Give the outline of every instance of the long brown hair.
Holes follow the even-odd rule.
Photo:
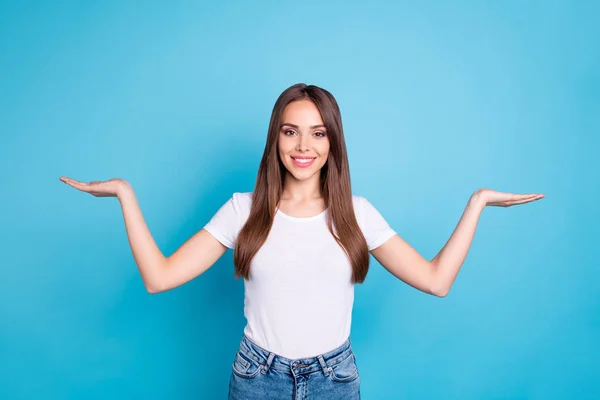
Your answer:
[[[284,109],[289,103],[299,100],[311,100],[320,111],[330,142],[329,157],[320,172],[320,189],[328,208],[327,219],[328,229],[349,258],[352,268],[352,283],[361,283],[365,280],[369,265],[369,254],[366,241],[359,226],[354,212],[348,160],[339,107],[333,95],[326,90],[316,86],[299,83],[287,88],[278,98],[272,111],[266,143],[256,181],[249,217],[239,233],[236,243],[234,253],[235,276],[249,279],[251,261],[268,237],[283,190],[285,167],[279,158],[278,143],[281,120]]]

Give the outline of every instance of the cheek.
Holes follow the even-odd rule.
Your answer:
[[[283,153],[288,153],[294,149],[295,143],[288,138],[286,137],[280,137],[278,141],[278,150]]]
[[[329,143],[325,143],[321,145],[319,149],[319,154],[325,158],[327,158],[330,148]]]
[[[281,157],[283,157],[288,151],[288,150],[284,141],[279,140],[278,145],[278,151]]]

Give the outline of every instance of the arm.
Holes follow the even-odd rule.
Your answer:
[[[168,258],[164,256],[157,246],[145,222],[133,189],[127,181],[119,178],[114,178],[104,181],[82,182],[64,176],[59,179],[66,184],[97,197],[117,197],[121,205],[129,242],[134,258],[147,290],[151,293],[157,293],[171,289],[181,285],[200,275],[213,265],[224,253],[227,248],[216,239],[206,230],[202,229],[187,241],[174,253]]]
[[[202,229],[185,242],[182,246],[169,257],[165,257],[157,246],[146,224],[134,192],[129,184],[124,184],[117,196],[120,202],[123,214],[129,242],[134,258],[148,292],[154,294],[175,288],[197,277],[209,268],[223,255],[227,248],[214,238],[210,233]]]
[[[479,189],[471,196],[460,220],[450,238],[440,252],[430,261],[426,260],[398,235],[394,236],[382,245],[372,251],[373,256],[393,275],[410,285],[422,291],[442,298],[447,295],[465,259],[472,242],[480,216],[484,208],[489,205],[506,207],[541,199],[544,195],[535,194],[521,195],[499,192],[487,189]]]
[[[440,297],[446,296],[454,282],[465,260],[473,240],[478,223],[482,212],[486,205],[484,200],[479,196],[479,192],[475,192],[470,198],[459,222],[450,238],[444,246],[431,262],[436,273],[434,281],[434,294]]]
[[[470,199],[466,208],[455,230],[446,244],[433,260],[429,261],[424,258],[411,246],[399,236],[395,235],[382,245],[371,252],[378,262],[399,279],[421,291],[440,297],[446,296],[458,273],[465,259],[473,238],[475,231],[483,206],[477,195],[473,195]]]

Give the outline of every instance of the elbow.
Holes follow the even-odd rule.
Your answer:
[[[431,288],[429,292],[432,295],[441,298],[443,298],[447,296],[450,290],[450,286],[449,285],[439,284],[434,284]]]
[[[161,291],[155,288],[150,286],[146,286],[146,289],[149,294],[157,294],[161,292]]]
[[[164,273],[164,270],[166,267],[161,266],[155,273],[149,276],[143,276],[143,281],[146,289],[149,294],[156,294],[161,293],[169,289],[167,286],[166,277]]]
[[[449,288],[435,288],[437,289],[432,289],[430,292],[431,295],[441,298],[443,298],[447,296],[449,292]]]
[[[145,283],[145,287],[148,293],[151,294],[157,294],[162,292],[165,291],[164,288],[162,288],[159,286],[155,284]]]
[[[432,263],[432,269],[430,277],[430,284],[431,282],[429,293],[434,296],[441,298],[443,298],[447,296],[450,290],[452,283],[444,282],[443,278],[438,271],[439,271],[438,267],[436,263]]]

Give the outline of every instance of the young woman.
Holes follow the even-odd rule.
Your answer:
[[[63,177],[59,179],[75,188],[97,196],[117,196],[121,204],[131,249],[145,285],[151,294],[166,291],[188,282],[210,268],[228,248],[233,249],[236,277],[244,277],[245,291],[244,312],[247,322],[232,368],[229,387],[229,399],[360,399],[360,378],[350,340],[351,317],[354,297],[354,284],[364,282],[369,266],[369,253],[396,277],[414,288],[435,296],[444,297],[448,293],[468,252],[482,210],[487,206],[508,206],[530,202],[545,197],[541,194],[516,194],[480,189],[473,193],[455,231],[438,255],[429,262],[399,236],[366,198],[352,194],[348,162],[340,112],[336,100],[328,91],[313,85],[297,84],[285,90],[276,101],[270,121],[267,139],[253,192],[234,193],[205,226],[168,258],[157,247],[145,223],[132,187],[122,179],[86,183]]]

